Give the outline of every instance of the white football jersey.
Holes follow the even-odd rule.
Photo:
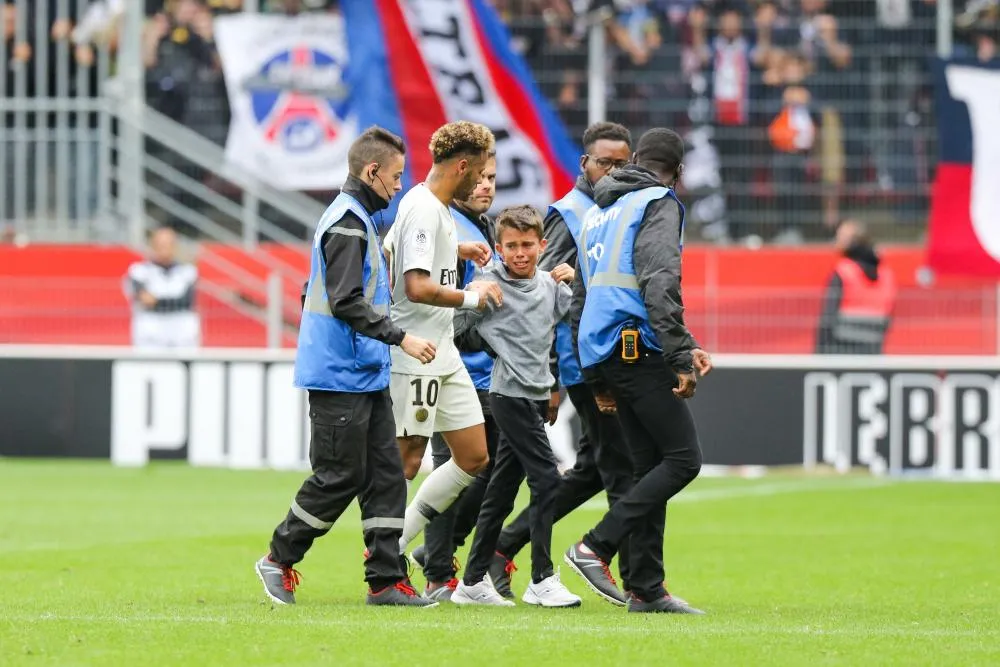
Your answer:
[[[392,347],[392,372],[422,375],[448,375],[464,367],[454,341],[454,308],[432,306],[412,302],[406,296],[404,275],[408,271],[417,269],[427,271],[431,279],[445,287],[457,289],[457,229],[450,210],[422,183],[413,187],[401,200],[396,219],[385,240],[384,246],[391,254],[392,297],[391,316],[394,323],[406,332],[426,339],[438,346],[435,361],[424,365],[397,347]]]

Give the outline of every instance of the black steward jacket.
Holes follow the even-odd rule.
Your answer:
[[[544,220],[543,236],[547,241],[547,246],[539,261],[538,268],[546,271],[550,271],[557,266],[564,263],[574,266],[576,265],[578,249],[574,238],[562,215],[556,210],[550,208]],[[579,175],[575,184],[575,189],[579,190],[592,199],[594,198],[594,190],[583,174]]]
[[[393,323],[389,316],[376,313],[364,297],[363,268],[367,250],[367,239],[328,232],[321,239],[326,267],[326,292],[333,315],[346,323],[358,333],[391,345],[399,345],[406,333]],[[366,184],[350,175],[341,191],[356,199],[370,215],[386,208],[389,204]],[[339,225],[344,228],[366,231],[365,223],[353,212],[348,211]]]

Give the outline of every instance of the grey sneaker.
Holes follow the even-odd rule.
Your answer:
[[[687,601],[680,597],[674,594],[670,594],[674,601],[682,605],[690,605]],[[626,601],[630,599],[632,594],[628,586],[623,586],[623,591]]]
[[[617,606],[626,606],[626,598],[618,588],[607,563],[587,549],[581,541],[566,550],[564,560],[574,572],[581,576],[590,588],[602,598]]]
[[[459,583],[458,578],[454,578],[443,584],[439,584],[431,590],[430,581],[425,588],[423,595],[424,598],[438,602],[444,602],[451,601],[452,596]]]
[[[699,615],[705,615],[704,611],[692,607],[684,601],[678,598],[673,597],[668,593],[656,600],[649,602],[643,601],[633,593],[629,596],[627,611],[631,613],[669,613]]]
[[[452,597],[452,602],[459,605],[511,607],[515,606],[514,602],[504,598],[498,594],[487,576],[483,580],[474,585],[470,586],[461,581]]]
[[[491,560],[488,570],[488,576],[497,592],[503,597],[507,599],[514,599],[515,596],[511,588],[511,582],[512,574],[517,571],[514,562],[499,552],[495,552]]]
[[[270,560],[269,554],[256,561],[255,570],[264,587],[266,595],[274,602],[278,604],[295,604],[294,592],[300,580],[300,574],[295,569]]]
[[[388,586],[378,591],[369,590],[366,599],[366,604],[374,606],[404,606],[425,608],[438,607],[438,602],[421,597],[404,579],[394,585]]]

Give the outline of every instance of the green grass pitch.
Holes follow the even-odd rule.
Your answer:
[[[632,616],[595,598],[565,566],[563,580],[585,600],[580,609],[460,609],[451,605],[429,610],[368,609],[363,604],[360,522],[355,504],[327,537],[320,539],[300,568],[303,578],[297,607],[276,608],[266,602],[252,567],[302,479],[301,474],[194,469],[180,464],[155,464],[143,469],[115,469],[105,463],[0,460],[0,665],[366,665],[825,665],[1000,665],[1000,485],[899,482],[855,476],[838,477],[773,474],[757,480],[702,479],[686,490],[668,510],[667,564],[670,588],[710,614],[704,617]],[[562,551],[600,517],[600,502],[592,502],[555,526],[553,549],[560,565]],[[515,592],[523,592],[530,563],[525,551],[514,579]]]

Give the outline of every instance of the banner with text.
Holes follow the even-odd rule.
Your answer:
[[[234,115],[227,144],[227,158],[279,187],[298,189],[328,189],[341,185],[346,174],[346,151],[354,136],[374,123],[403,136],[408,148],[405,188],[424,179],[432,163],[427,146],[433,130],[450,121],[469,120],[489,126],[497,137],[497,207],[520,203],[546,207],[572,187],[579,150],[569,138],[560,120],[540,93],[524,60],[510,47],[510,36],[494,9],[482,0],[341,0],[342,16],[315,14],[292,17],[261,15],[236,15],[217,19],[217,37]]]
[[[860,466],[896,473],[1000,480],[1000,362],[995,358],[973,357],[944,360],[913,358],[760,357],[719,355],[718,366],[691,402],[706,463],[727,466],[761,465],[834,466],[842,470]],[[13,356],[0,351],[0,456],[32,456],[109,458],[117,465],[143,465],[151,459],[183,459],[194,465],[249,469],[307,469],[309,429],[305,393],[292,388],[293,359],[290,353],[209,354],[186,359],[124,353],[95,358]]]

